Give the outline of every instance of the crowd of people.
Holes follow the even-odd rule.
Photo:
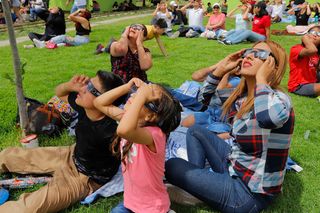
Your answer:
[[[124,199],[110,212],[146,212],[161,213],[174,212],[170,207],[170,197],[164,181],[178,187],[217,210],[224,212],[260,212],[269,206],[281,192],[286,172],[286,165],[293,133],[295,116],[291,99],[280,87],[288,62],[290,67],[288,91],[301,96],[315,97],[320,95],[319,71],[320,25],[311,25],[302,37],[302,43],[291,47],[289,58],[281,45],[271,40],[270,33],[270,24],[284,20],[282,14],[278,13],[280,5],[285,5],[276,0],[274,4],[241,0],[238,7],[228,12],[227,2],[209,4],[206,10],[201,1],[192,0],[182,7],[175,2],[160,2],[153,13],[152,25],[134,23],[123,30],[119,39],[111,39],[106,45],[98,44],[95,54],[104,53],[110,55],[111,72],[99,70],[94,77],[76,75],[70,80],[57,86],[56,96],[76,111],[78,120],[75,129],[75,144],[67,147],[41,147],[32,149],[8,148],[0,152],[0,172],[53,174],[53,180],[35,192],[23,194],[17,201],[9,201],[0,206],[0,212],[55,212],[64,209],[85,197],[112,180],[121,165],[124,184]],[[236,44],[244,41],[255,42],[250,48],[242,49],[227,56],[217,63],[196,71],[191,76],[193,80],[202,83],[196,96],[192,97],[150,81],[147,72],[153,66],[151,51],[145,47],[144,41],[155,38],[164,56],[168,55],[160,39],[161,34],[172,38],[183,37],[205,37],[209,39],[217,39],[222,43],[228,45]],[[72,38],[65,35],[64,13],[58,8],[51,8],[45,19],[46,29],[43,35],[32,33],[28,34],[35,46],[50,48],[51,44],[75,46],[89,42],[90,26],[90,12],[80,7],[67,18],[75,23],[76,37]],[[165,158],[166,151],[171,148],[165,145],[171,133],[181,126],[188,128],[185,141],[188,158]],[[309,8],[303,0],[298,0],[292,6],[298,19],[298,13]],[[228,31],[225,26],[226,17],[235,18],[236,28]],[[203,26],[203,19],[206,15],[210,16],[207,25]],[[171,25],[180,25],[175,33]],[[188,116],[181,116],[188,109]]]

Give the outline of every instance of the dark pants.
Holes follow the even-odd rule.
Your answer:
[[[44,34],[40,34],[31,32],[28,34],[28,36],[32,42],[34,38],[35,39],[42,41],[48,41],[55,36],[51,36]]]
[[[166,177],[169,182],[183,189],[211,206],[215,209],[224,212],[259,212],[268,206],[271,198],[263,195],[252,193],[243,181],[238,177],[231,177],[229,174],[227,162],[227,157],[231,151],[230,146],[213,133],[202,127],[195,125],[188,130],[187,135],[187,146],[189,162],[182,159],[176,158],[171,159],[166,162]],[[209,161],[212,171],[205,167],[205,162],[206,158]]]

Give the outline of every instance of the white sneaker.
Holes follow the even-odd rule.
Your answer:
[[[45,46],[45,42],[43,41],[41,41],[37,39],[33,39],[34,45],[38,48],[44,48]]]
[[[167,190],[169,194],[170,198],[170,200],[175,202],[176,203],[186,205],[196,205],[202,203],[204,203],[203,202],[189,193],[180,188],[168,183],[166,183]]]
[[[193,35],[194,30],[192,29],[190,29],[186,34],[187,39],[188,38],[191,37],[192,33]]]
[[[175,38],[179,37],[180,33],[181,32],[177,31],[171,35],[170,38]]]

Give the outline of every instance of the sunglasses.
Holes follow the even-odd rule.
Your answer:
[[[307,33],[309,34],[317,36],[320,36],[320,32],[319,32],[312,30]]]
[[[259,58],[259,59],[264,61],[270,56],[271,56],[275,59],[276,65],[277,63],[277,62],[273,54],[269,51],[261,49],[257,49],[249,48],[247,50],[246,48],[244,52],[243,53],[242,58],[244,58],[248,56],[249,54],[253,54],[255,58]]]
[[[214,6],[213,9],[220,9],[220,7],[216,6]]]
[[[155,103],[151,102],[147,102],[149,103],[145,103],[144,106],[149,110],[153,112],[157,113],[159,112],[159,108],[158,107]],[[134,85],[134,86],[131,87],[130,95],[131,94],[136,93],[138,88]]]
[[[134,24],[130,25],[131,30],[132,29],[141,31],[144,30],[143,26],[139,24]]]
[[[101,94],[94,86],[90,80],[87,85],[87,89],[90,93],[96,97],[100,96]]]

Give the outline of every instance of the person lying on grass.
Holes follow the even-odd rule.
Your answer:
[[[109,149],[117,127],[117,123],[112,119],[101,112],[93,105],[93,101],[99,96],[105,92],[119,86],[123,85],[122,79],[113,73],[102,71],[98,71],[95,77],[91,78],[83,75],[76,75],[70,81],[60,84],[56,89],[56,94],[61,100],[68,101],[72,108],[78,112],[78,122],[75,128],[76,137],[76,143],[70,146],[50,147],[42,147],[29,149],[14,147],[8,148],[0,152],[0,173],[9,172],[28,174],[51,174],[53,177],[49,183],[35,192],[22,194],[17,201],[9,201],[0,206],[0,212],[18,212],[33,213],[58,212],[83,199],[101,186],[110,181],[117,172],[121,161],[115,157]],[[122,103],[125,97],[119,97],[113,101],[114,106]]]
[[[170,200],[163,181],[164,175],[164,167],[166,139],[170,132],[177,128],[180,123],[181,115],[181,108],[180,104],[164,87],[154,84],[146,84],[139,79],[133,78],[126,84],[110,91],[97,98],[94,102],[95,107],[108,116],[120,122],[117,129],[117,137],[112,144],[113,151],[117,156],[121,157],[124,182],[124,202],[121,203],[111,211],[112,213],[129,212],[140,212],[167,213],[170,209]],[[120,97],[129,93],[131,93],[130,97],[122,109],[113,105],[114,101]]]
[[[298,44],[292,47],[290,51],[290,56],[289,60],[290,64],[290,69],[288,85],[288,91],[299,95],[313,97],[320,96],[320,82],[319,84],[320,76],[319,74],[320,70],[319,52],[320,48],[320,26],[313,26],[302,38],[302,44]]]
[[[166,27],[167,29],[167,24],[164,19],[157,19],[153,25],[149,25],[137,24],[142,26],[147,33],[146,34],[144,37],[144,41],[148,41],[153,39],[154,38],[155,38],[161,51],[164,56],[168,56],[168,55],[164,46],[160,38],[160,36],[164,34]],[[108,53],[110,47],[107,45],[106,47],[101,44],[98,44],[94,53],[95,54],[100,54],[105,52]],[[113,41],[113,39],[110,40]]]
[[[252,48],[239,51],[228,56],[222,62],[225,66],[220,66],[211,73],[212,79],[212,87],[216,87],[224,75],[240,65],[241,82],[229,98],[224,102],[223,113],[229,118],[232,125],[232,134],[235,139],[231,146],[205,128],[196,125],[189,128],[187,135],[187,149],[189,162],[178,158],[172,158],[166,162],[165,173],[167,180],[171,183],[183,189],[209,205],[214,209],[223,212],[259,212],[268,207],[281,191],[285,173],[285,168],[294,127],[294,114],[290,98],[279,87],[284,74],[286,70],[287,58],[285,51],[279,44],[270,41],[256,43]],[[206,160],[208,160],[212,171],[205,167]]]
[[[88,10],[84,9],[80,9],[75,12],[69,15],[68,18],[75,23],[76,36],[75,37],[71,37],[66,35],[60,35],[52,38],[47,42],[38,40],[37,38],[33,39],[33,41],[36,47],[41,48],[47,47],[48,48],[54,48],[58,46],[77,46],[89,43],[90,40],[89,37],[91,30],[90,22],[89,21],[91,17],[91,13]]]

